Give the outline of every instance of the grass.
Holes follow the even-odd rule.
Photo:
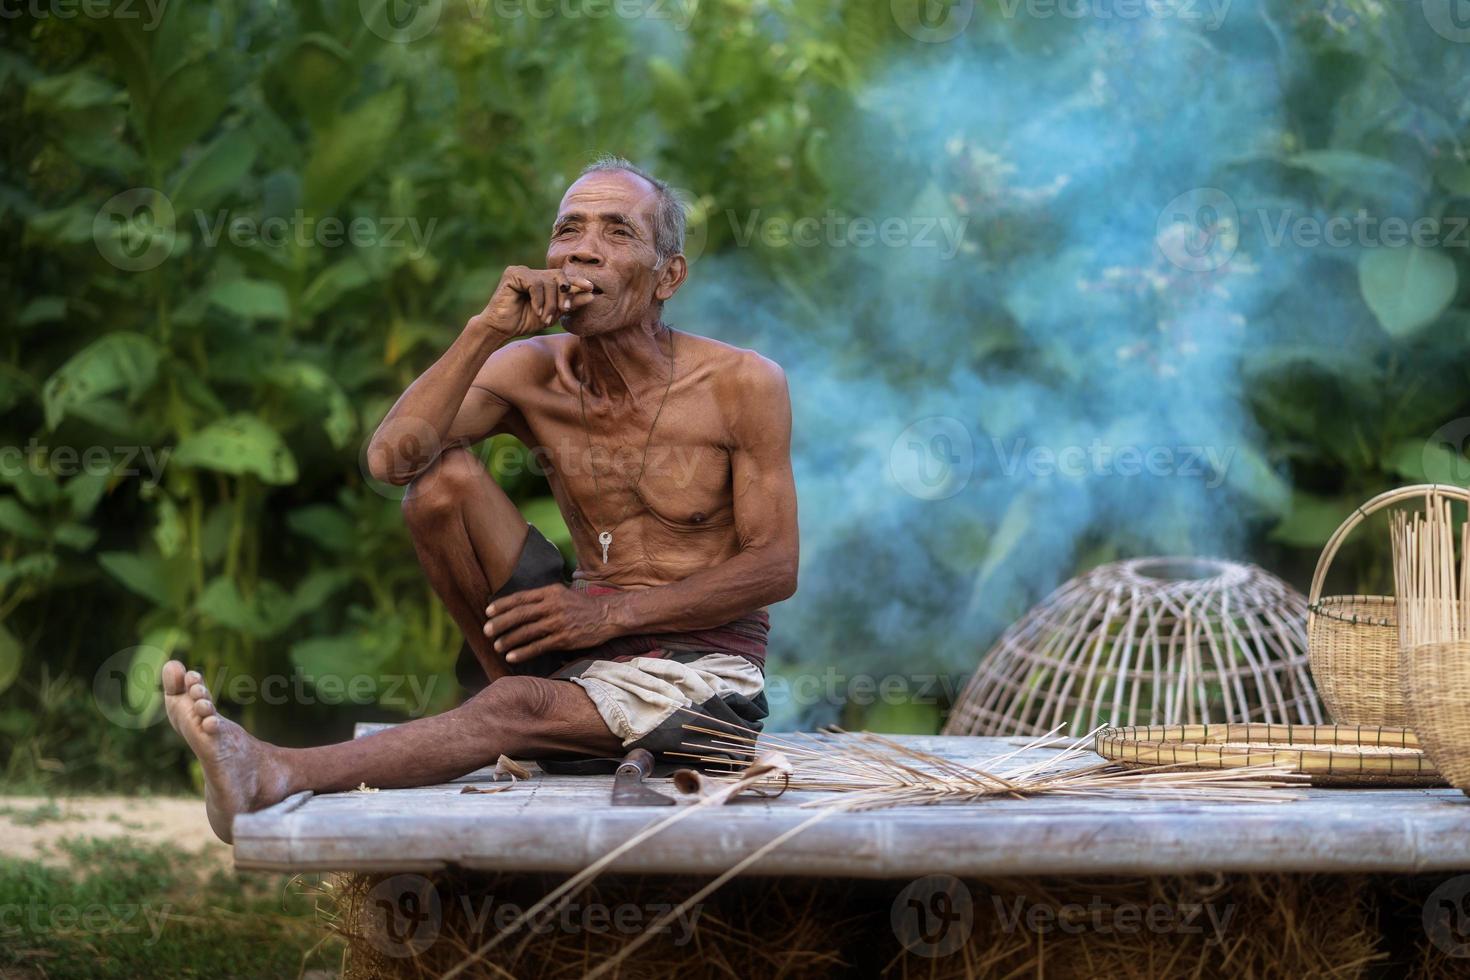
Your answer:
[[[315,879],[304,876],[236,876],[211,859],[156,845],[142,846],[128,841],[67,838],[55,846],[65,865],[26,861],[0,861],[0,976],[22,978],[133,978],[137,977],[290,978],[310,969],[338,969],[342,946],[328,935],[315,915]]]

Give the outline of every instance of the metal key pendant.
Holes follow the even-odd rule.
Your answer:
[[[608,561],[608,554],[610,546],[612,542],[612,535],[610,531],[604,531],[599,534],[598,540],[602,547],[602,559],[605,565]]]

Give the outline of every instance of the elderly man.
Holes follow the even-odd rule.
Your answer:
[[[458,708],[346,743],[297,750],[266,744],[219,715],[200,675],[171,660],[162,675],[168,717],[202,762],[211,826],[229,841],[233,816],[272,804],[295,792],[423,785],[454,779],[505,755],[549,760],[612,756],[635,747],[669,751],[684,742],[691,711],[756,729],[765,715],[763,661],[769,621],[764,607],[795,592],[798,560],[796,499],[790,460],[790,404],[783,371],[761,355],[668,327],[660,313],[685,280],[684,211],[668,185],[622,159],[603,159],[587,168],[565,193],[551,232],[545,269],[507,268],[483,312],[471,318],[450,348],[406,390],[376,431],[367,452],[374,477],[407,487],[404,515],[425,573],[467,638],[485,685]],[[536,452],[572,536],[579,565],[568,584],[558,550],[532,528],[467,447],[499,431],[513,434]],[[560,320],[567,333],[536,336]]]

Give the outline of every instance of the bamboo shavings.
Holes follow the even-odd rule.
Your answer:
[[[1087,797],[1116,796],[1184,798],[1196,802],[1258,803],[1290,801],[1298,797],[1281,790],[1309,785],[1310,777],[1277,763],[1198,772],[1178,764],[1126,768],[1109,761],[1087,763],[1092,737],[1076,741],[1057,735],[1061,727],[988,761],[985,768],[963,764],[871,732],[851,733],[833,729],[830,733],[776,737],[723,721],[729,730],[721,731],[689,723],[684,728],[713,738],[695,748],[713,746],[726,753],[754,758],[758,750],[783,752],[793,765],[792,773],[745,784],[754,789],[789,789],[843,794],[840,807],[847,812],[899,806],[969,803],[992,798],[1046,795]],[[835,799],[813,799],[798,805],[805,808],[832,806]],[[1019,758],[1040,749],[1055,753],[1039,760]],[[670,753],[708,761],[720,761],[694,753]]]

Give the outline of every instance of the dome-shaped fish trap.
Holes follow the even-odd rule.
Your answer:
[[[1213,559],[1153,557],[1102,565],[1064,584],[1008,629],[986,654],[952,710],[944,734],[1037,735],[1066,722],[1066,733],[1078,737],[1103,724],[1123,726],[1220,722],[1323,723],[1322,710],[1309,673],[1305,630],[1307,600],[1284,582],[1256,566]]]

